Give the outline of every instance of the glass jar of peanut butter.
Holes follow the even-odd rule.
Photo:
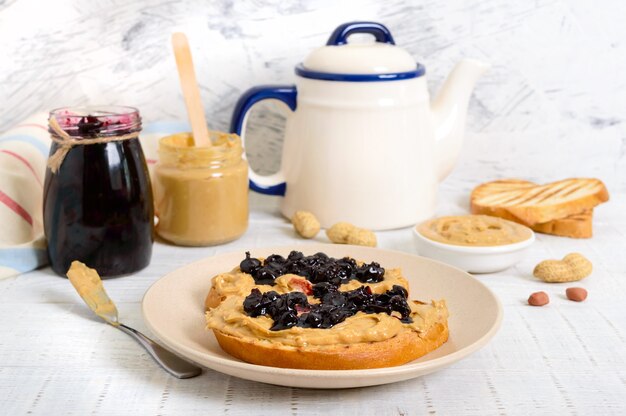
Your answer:
[[[234,134],[210,131],[213,147],[195,147],[192,133],[181,133],[162,138],[159,143],[159,161],[155,168],[154,188],[155,198],[155,209],[158,220],[156,231],[159,236],[177,245],[190,246],[204,246],[221,244],[237,239],[246,231],[248,223],[248,164],[242,157],[243,150],[240,138]]]

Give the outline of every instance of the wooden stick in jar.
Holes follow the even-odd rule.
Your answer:
[[[184,33],[177,32],[172,35],[172,42],[180,80],[182,90],[192,130],[194,141],[196,147],[210,147],[212,144],[210,139],[209,132],[201,100],[188,41]]]

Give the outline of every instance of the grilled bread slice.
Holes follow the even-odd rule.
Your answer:
[[[542,233],[573,238],[591,238],[593,234],[592,220],[593,214],[593,210],[589,210],[580,214],[572,215],[565,218],[550,221],[533,225],[531,227],[534,231]]]
[[[527,225],[508,211],[504,206],[494,202],[494,198],[498,198],[505,194],[510,198],[517,195],[521,195],[538,186],[538,185],[532,182],[518,179],[504,179],[484,183],[474,188],[471,194],[470,201],[472,214],[479,214],[495,216]]]
[[[602,182],[596,179],[586,179],[576,178],[556,182],[541,186],[525,180],[511,179],[493,181],[480,185],[474,189],[471,195],[471,213],[497,216],[529,226],[536,231],[551,234],[579,238],[587,238],[592,236],[592,219],[593,207],[602,202],[608,200],[608,193]]]

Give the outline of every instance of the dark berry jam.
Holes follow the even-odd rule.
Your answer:
[[[97,117],[93,116],[87,116],[80,119],[77,124],[77,133],[82,137],[88,137],[92,138],[97,136],[101,132],[103,125],[104,127],[104,122]]]
[[[286,274],[295,274],[305,278],[314,284],[327,283],[338,286],[351,280],[355,279],[363,283],[373,283],[383,281],[385,269],[375,262],[358,266],[354,259],[346,257],[339,259],[332,258],[322,252],[309,256],[304,256],[300,251],[293,251],[285,258],[276,254],[270,256],[262,262],[258,259],[250,257],[250,252],[246,252],[246,257],[240,264],[241,271],[252,275],[256,284],[273,285],[276,278]]]
[[[389,315],[396,311],[402,323],[412,323],[411,310],[407,300],[407,291],[402,286],[394,285],[392,289],[382,294],[373,294],[370,288],[365,285],[350,291],[339,291],[335,285],[324,282],[317,284],[314,288],[314,297],[321,302],[310,304],[305,294],[298,292],[292,292],[281,295],[274,291],[263,293],[255,287],[245,299],[243,303],[244,312],[250,317],[267,316],[272,318],[274,323],[270,330],[277,331],[297,326],[305,328],[313,328],[328,329],[344,321],[358,312],[371,313],[385,313]]]
[[[104,277],[118,276],[135,272],[147,266],[151,258],[153,239],[153,209],[152,192],[145,160],[139,140],[135,138],[128,140],[73,146],[66,155],[58,171],[54,174],[47,169],[44,190],[44,228],[48,243],[48,252],[52,268],[58,275],[64,275],[73,260],[79,260],[94,268]],[[98,112],[77,115],[69,110],[57,110],[51,114],[68,134],[78,139],[122,135],[140,130],[141,122],[137,110],[131,113],[117,114]],[[53,143],[50,150],[52,156],[60,145]]]

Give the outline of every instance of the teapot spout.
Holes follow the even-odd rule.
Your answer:
[[[440,181],[448,176],[457,160],[462,146],[468,103],[476,82],[491,65],[473,59],[465,59],[458,63],[449,75],[440,91],[432,104],[435,131],[438,177]]]

